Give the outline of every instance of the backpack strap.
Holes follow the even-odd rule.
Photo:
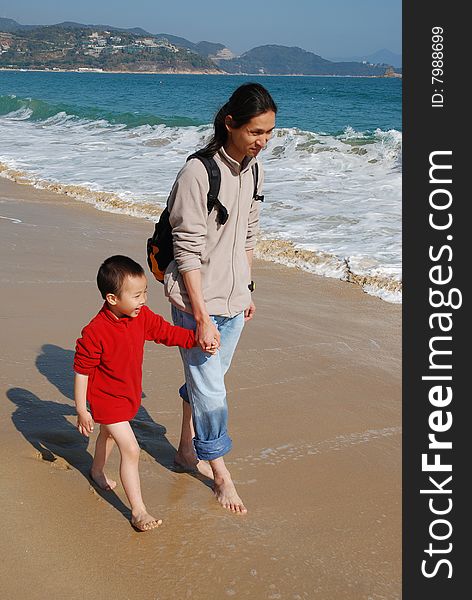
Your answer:
[[[221,224],[226,223],[229,215],[227,210],[220,201],[218,197],[221,183],[221,172],[216,162],[213,157],[208,157],[196,152],[188,157],[187,161],[193,158],[200,160],[203,164],[207,172],[209,183],[209,190],[207,196],[207,208],[209,215],[216,205],[218,212],[218,217]]]
[[[209,183],[209,190],[207,196],[207,207],[209,215],[216,205],[218,212],[218,216],[220,224],[225,224],[229,216],[228,211],[218,198],[221,182],[221,172],[214,158],[206,156],[198,151],[188,157],[187,161],[193,158],[200,160],[203,164],[207,172]],[[259,166],[257,160],[251,167],[254,183],[253,200],[264,202],[264,195],[258,195]]]
[[[259,166],[257,160],[251,167],[253,175],[254,183],[254,189],[253,198],[254,200],[263,202],[264,200],[264,195],[258,195],[258,184]]]

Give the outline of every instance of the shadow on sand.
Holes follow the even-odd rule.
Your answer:
[[[130,518],[130,511],[113,491],[103,491],[90,480],[89,473],[92,462],[92,455],[88,451],[89,440],[80,434],[74,425],[67,420],[66,416],[75,416],[75,409],[68,404],[41,399],[28,390],[21,388],[11,388],[7,393],[8,397],[17,407],[12,416],[12,420],[16,427],[38,452],[38,458],[53,463],[66,469],[72,467],[78,470],[88,481],[99,495],[123,514],[126,518]],[[162,425],[154,421],[145,408],[141,406],[135,418],[131,423],[134,433],[141,448],[160,465],[173,472],[179,471],[174,464],[176,449],[166,437],[167,429]],[[73,391],[74,379],[73,364],[74,352],[52,344],[44,344],[36,360],[36,366],[40,373],[67,398],[73,401],[74,395]],[[213,487],[211,481],[197,473],[188,473],[209,488]]]
[[[113,491],[103,491],[90,480],[89,473],[92,462],[92,455],[87,451],[89,440],[80,434],[74,425],[67,420],[67,416],[75,415],[75,409],[68,404],[45,400],[41,399],[31,392],[22,388],[10,388],[7,392],[7,398],[17,406],[11,417],[15,426],[29,443],[37,450],[37,458],[52,463],[58,468],[67,469],[74,468],[82,474],[99,496],[120,512],[127,519],[131,519],[131,513],[129,509]]]
[[[158,463],[169,470],[174,470],[173,461],[176,451],[175,447],[170,443],[166,436],[167,431],[164,426],[154,421],[145,408],[141,406],[136,416],[131,422],[132,427],[141,449],[145,451]],[[41,374],[47,378],[65,397],[74,400],[74,377],[73,366],[74,352],[52,344],[46,344],[41,347],[42,352],[38,356],[36,360],[36,366]],[[75,410],[71,409],[70,414],[75,414]]]

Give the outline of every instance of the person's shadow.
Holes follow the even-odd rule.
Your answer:
[[[72,467],[78,470],[93,487],[97,494],[120,512],[128,521],[131,517],[130,510],[113,491],[104,491],[93,483],[89,477],[89,473],[93,458],[87,450],[88,444],[88,439],[80,434],[74,425],[67,420],[66,416],[75,415],[75,409],[68,404],[45,400],[42,400],[28,390],[15,387],[7,390],[7,398],[17,406],[11,417],[15,426],[25,438],[37,451],[38,458],[51,463],[59,468],[68,469]]]
[[[167,430],[164,425],[155,422],[146,409],[141,405],[137,414],[131,422],[132,427],[139,445],[146,452],[160,465],[173,472],[180,472],[173,462],[177,450],[166,437]],[[36,368],[66,397],[73,401],[74,397],[73,387],[74,383],[74,377],[73,366],[74,352],[52,344],[44,344],[36,360]],[[212,482],[206,478],[196,473],[188,473],[211,488]],[[76,414],[73,408],[70,414]]]

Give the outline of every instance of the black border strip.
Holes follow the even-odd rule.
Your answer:
[[[469,243],[472,239],[467,212],[471,194],[465,184],[466,173],[472,170],[466,163],[468,152],[471,109],[466,107],[469,72],[469,26],[458,2],[440,2],[433,0],[426,3],[408,2],[403,5],[403,311],[403,600],[448,599],[468,597],[466,581],[470,551],[467,536],[471,528],[465,512],[470,502],[466,488],[472,455],[468,441],[472,437],[470,413],[471,392],[467,389],[466,376],[469,358],[468,339],[472,331],[467,313],[465,289],[469,278]],[[435,27],[442,30],[442,74],[436,73],[442,82],[433,81],[433,48]],[[422,463],[422,454],[427,454],[426,463],[431,464],[436,460],[451,471],[433,471]],[[430,434],[435,434],[435,440],[452,444],[452,448],[428,448]],[[430,172],[431,164],[438,165]]]

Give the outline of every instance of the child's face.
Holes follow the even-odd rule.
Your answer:
[[[119,296],[112,294],[107,294],[106,299],[111,311],[119,318],[126,316],[133,317],[137,317],[141,308],[147,302],[147,278],[144,275],[136,277],[126,276]]]

